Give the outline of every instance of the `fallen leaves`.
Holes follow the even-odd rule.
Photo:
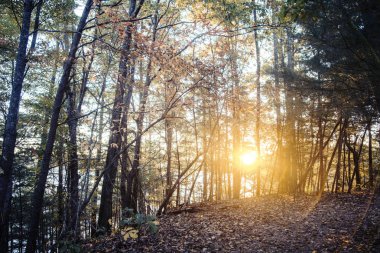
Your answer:
[[[263,196],[258,198],[224,201],[220,203],[210,203],[196,206],[197,212],[180,212],[176,215],[165,215],[160,218],[160,229],[156,235],[136,235],[131,228],[125,233],[121,235],[120,246],[115,248],[113,252],[247,252],[332,252],[336,251],[351,252],[368,252],[368,248],[362,243],[356,242],[355,235],[364,220],[367,227],[373,225],[376,229],[379,224],[378,205],[369,208],[371,195],[359,194],[350,195],[346,194],[332,195],[328,194],[319,200],[312,196],[301,196],[294,199],[288,196]],[[94,243],[87,251],[100,252],[109,244],[110,238],[105,238],[101,243]],[[123,241],[134,236],[139,236],[139,240],[131,240]],[[367,217],[367,209],[371,215]],[[362,230],[367,231],[365,226]]]
[[[124,240],[127,240],[131,238],[132,239],[137,239],[138,237],[138,230],[133,228],[134,227],[127,227],[121,231],[121,235],[123,236]]]

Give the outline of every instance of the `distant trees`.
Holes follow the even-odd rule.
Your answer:
[[[286,18],[297,21],[301,28],[305,39],[302,47],[305,52],[310,52],[309,56],[304,55],[307,79],[301,84],[299,89],[307,88],[307,92],[313,89],[318,97],[316,105],[319,108],[317,112],[319,116],[318,122],[319,148],[318,154],[320,167],[319,172],[319,191],[322,192],[336,152],[338,157],[335,177],[333,183],[337,189],[347,183],[349,193],[352,188],[354,177],[358,188],[362,185],[361,174],[358,163],[363,157],[359,154],[368,128],[367,114],[371,118],[377,114],[377,100],[376,89],[377,85],[373,81],[376,65],[377,52],[369,42],[367,30],[372,27],[373,23],[365,25],[366,15],[378,15],[379,11],[371,1],[360,3],[356,1],[311,1],[307,2],[302,1],[297,3],[291,2],[283,8]],[[336,145],[332,152],[330,160],[326,159],[324,139],[326,135],[326,126],[322,126],[335,114],[340,122],[334,128],[334,132],[339,125],[341,130],[334,133]],[[347,135],[348,128],[353,122],[361,124],[363,130],[359,130],[360,126],[356,127],[354,136]],[[342,150],[348,152],[347,156],[343,154],[343,166],[348,165],[349,169],[343,177],[342,182],[339,177],[341,176]],[[354,166],[353,171],[350,170],[352,161]],[[305,92],[300,92],[301,96],[305,97]],[[355,149],[352,143],[359,144]],[[370,6],[375,7],[369,11]],[[372,148],[369,156],[372,156]],[[328,141],[332,140],[330,135]],[[361,140],[361,144],[357,143]]]

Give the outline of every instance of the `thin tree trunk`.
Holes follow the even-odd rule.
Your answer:
[[[40,16],[42,8],[42,7],[44,0],[39,0],[37,4],[36,5],[36,12],[34,22],[34,30],[32,34],[32,38],[31,43],[29,54],[32,54],[34,50],[36,45],[37,37],[38,32],[40,23]]]
[[[95,178],[99,178],[99,168],[101,165],[101,156],[102,152],[101,150],[103,137],[104,117],[104,98],[102,95],[101,102],[101,107],[99,116],[98,133],[98,145],[96,157],[95,172]],[[95,191],[92,201],[91,216],[91,237],[95,236],[97,228],[96,218],[97,212],[98,193]],[[105,77],[103,84],[103,86],[105,86],[105,82],[106,78]],[[107,72],[108,74],[108,69]]]
[[[104,93],[106,88],[107,80],[112,60],[112,54],[109,52],[107,66],[104,74],[103,75],[101,90],[99,95],[100,99],[100,108],[98,128],[98,146],[96,155],[95,174],[95,178],[99,177],[100,172],[99,168],[102,167],[101,161],[102,151],[103,136],[104,122],[104,112],[105,108]],[[97,213],[98,191],[95,191],[93,197],[92,201],[91,222],[91,237],[95,236],[97,229],[97,224],[96,219]],[[80,213],[80,208],[79,211]]]
[[[276,171],[278,171],[278,167],[282,162],[282,136],[281,131],[282,133],[281,126],[282,128],[281,119],[282,115],[281,114],[281,102],[280,89],[279,70],[279,66],[278,39],[277,32],[275,29],[273,32],[273,47],[274,69],[274,76],[275,96],[275,100],[276,122],[276,138],[277,142],[276,157],[273,169],[271,181],[270,194],[272,189],[273,179]],[[274,1],[272,3],[273,5],[272,10],[273,8],[272,23],[278,22],[277,21],[275,14],[277,10],[276,6]]]
[[[134,213],[138,211],[138,197],[140,189],[139,170],[141,153],[141,149],[143,130],[143,125],[146,112],[146,107],[150,85],[152,81],[151,73],[152,67],[152,56],[150,56],[148,60],[145,81],[143,88],[140,94],[140,101],[138,117],[136,121],[137,126],[135,147],[134,148],[134,155],[130,171],[127,177],[126,205],[128,208],[133,209]],[[153,25],[152,46],[156,40],[156,36],[158,24],[158,20],[157,9],[156,13],[153,18]]]
[[[204,162],[203,169],[203,201],[207,201],[208,183],[208,168],[209,164],[208,162],[209,158],[208,154],[205,154],[203,157]],[[203,127],[202,134],[203,150],[207,149],[206,148],[207,138],[207,130],[206,132],[207,127],[205,126],[207,126],[206,108],[206,99],[204,96],[202,99],[202,109]]]
[[[63,172],[64,166],[63,168],[64,158],[64,141],[63,139],[60,135],[58,138],[58,145],[57,149],[58,157],[58,184],[57,188],[58,200],[58,227],[57,229],[59,234],[62,231],[64,222],[64,202],[63,181]]]
[[[335,146],[329,162],[326,171],[325,170],[322,176],[323,176],[321,180],[322,180],[321,185],[323,187],[320,187],[318,195],[319,197],[322,196],[324,190],[324,186],[326,182],[328,185],[328,180],[327,180],[329,172],[331,168],[332,163],[334,159],[336,152],[341,145],[342,133],[342,131],[340,131],[339,134],[339,136]],[[326,164],[327,162],[327,157],[325,162]]]
[[[286,118],[287,132],[286,136],[287,144],[287,152],[289,160],[288,165],[288,174],[289,178],[288,191],[289,192],[295,193],[297,184],[297,164],[296,162],[297,154],[295,146],[295,123],[294,100],[295,96],[293,88],[293,73],[294,69],[293,54],[293,34],[290,28],[286,29],[287,35],[287,42],[286,46],[287,58],[287,69],[288,73],[284,80],[285,80],[286,90]]]
[[[261,187],[261,174],[260,172],[261,168],[260,160],[261,154],[261,150],[260,145],[261,147],[260,136],[260,131],[261,109],[261,86],[260,81],[261,67],[260,52],[260,48],[258,38],[257,29],[254,30],[254,35],[256,54],[256,109],[256,141],[257,153],[258,161],[256,177],[257,179],[256,195],[260,197]],[[257,22],[257,13],[256,6],[253,12],[254,23],[256,26]]]
[[[241,172],[241,163],[240,159],[241,151],[241,141],[240,118],[240,106],[239,102],[240,98],[240,86],[239,77],[237,71],[237,47],[237,43],[234,39],[230,44],[230,49],[229,49],[231,56],[231,69],[233,82],[232,93],[232,97],[233,101],[232,106],[232,127],[233,149],[233,199],[240,199],[241,181],[242,177]]]
[[[349,150],[353,154],[354,168],[352,179],[350,181],[349,191],[351,191],[353,182],[353,178],[355,175],[356,183],[356,189],[359,190],[361,189],[361,184],[360,165],[360,158],[362,151],[363,146],[366,133],[368,129],[368,124],[367,127],[365,129],[361,139],[361,143],[359,147],[359,150],[356,150],[355,145],[356,147],[356,143],[359,137],[357,136],[356,140],[355,141],[352,146],[349,142],[346,142],[346,145]],[[367,123],[370,124],[370,123],[371,122]]]
[[[222,199],[222,173],[223,175],[222,161],[221,163],[222,158],[221,151],[222,147],[222,143],[221,132],[220,126],[218,126],[218,133],[217,152],[217,162],[216,160],[217,168],[217,183],[216,188],[217,186],[216,193],[216,200],[219,201]]]
[[[119,71],[115,95],[115,99],[111,119],[112,128],[111,126],[111,136],[109,142],[109,146],[106,159],[105,168],[109,167],[104,174],[100,206],[99,211],[98,224],[99,228],[104,228],[107,232],[111,232],[111,225],[109,221],[112,217],[112,202],[113,189],[116,177],[118,163],[118,159],[121,148],[121,137],[120,124],[124,99],[125,88],[125,84],[128,79],[128,65],[130,58],[130,54],[132,39],[132,24],[127,24],[125,31],[125,35],[122,48],[121,57],[119,64]],[[136,7],[136,0],[129,0],[129,16],[132,18],[136,18],[145,0],[141,0]]]
[[[91,0],[87,0],[86,4],[84,9],[75,34],[74,34],[69,54],[65,61],[61,78],[56,95],[54,103],[53,111],[50,123],[50,128],[44,153],[41,166],[41,169],[33,195],[32,202],[32,208],[28,239],[26,250],[27,253],[34,253],[36,249],[36,240],[38,229],[43,203],[43,199],[47,177],[48,175],[52,153],[54,145],[60,112],[65,91],[68,84],[72,67],[74,63],[79,43],[87,21],[87,18],[90,12],[93,1]]]
[[[369,187],[372,189],[374,185],[374,179],[373,162],[372,145],[372,141],[371,122],[369,122],[368,127],[368,164],[369,182]]]
[[[79,199],[78,184],[79,186],[79,176],[78,171],[79,167],[77,149],[77,133],[78,119],[78,115],[75,109],[75,98],[74,91],[70,90],[68,96],[68,124],[69,134],[68,157],[68,166],[67,170],[70,175],[70,181],[68,182],[69,188],[68,187],[69,201],[69,211],[68,222],[69,226],[68,230],[75,229],[70,227],[76,223],[76,213],[78,205]]]
[[[25,0],[24,3],[23,16],[16,61],[16,65],[13,80],[9,106],[4,129],[4,133],[2,147],[2,151],[0,163],[0,253],[7,252],[8,248],[8,230],[9,216],[12,193],[12,175],[15,149],[17,134],[17,128],[22,87],[27,60],[27,49],[31,19],[33,8],[33,0]]]
[[[339,138],[337,141],[339,143],[338,150],[338,158],[336,167],[335,184],[335,193],[337,193],[340,189],[341,185],[340,183],[341,167],[341,163],[342,149],[344,133],[346,126],[348,122],[345,118],[343,122],[343,125],[341,126]]]
[[[345,186],[346,172],[346,146],[347,145],[343,144],[343,167],[342,184],[342,191],[341,191],[343,194]],[[344,130],[344,144],[346,141],[346,130]]]
[[[177,167],[177,175],[179,176],[181,172],[181,166],[179,150],[178,135],[176,130],[176,149]],[[181,183],[180,181],[177,185],[176,203],[176,207],[178,207],[180,204],[180,191]]]
[[[135,74],[135,61],[133,58],[130,68],[130,82],[127,86],[127,93],[123,107],[124,111],[123,112],[123,117],[121,123],[121,133],[123,137],[121,145],[124,149],[128,139],[128,119],[129,109],[131,102],[133,92],[133,88],[135,84],[134,76]],[[120,187],[121,203],[122,213],[127,207],[127,191],[126,187],[127,177],[128,172],[127,169],[130,158],[129,157],[128,148],[122,154],[121,164]]]
[[[171,197],[177,188],[177,186],[180,182],[180,181],[183,177],[189,170],[198,160],[204,153],[204,151],[202,155],[202,153],[197,154],[194,158],[182,171],[180,175],[178,175],[177,179],[172,186],[167,197],[166,195],[165,198],[160,205],[158,211],[157,210],[157,215],[161,215],[162,213],[162,212],[168,204],[170,200]],[[200,166],[203,166],[204,160],[203,160]]]
[[[166,171],[166,185],[165,194],[168,195],[172,184],[172,173],[171,169],[172,165],[172,152],[173,132],[173,127],[174,127],[170,119],[166,118],[165,121],[165,128],[166,154],[167,158]],[[165,99],[168,100],[169,98],[169,91],[167,86],[165,86],[165,90],[166,94],[165,95]],[[166,101],[167,106],[169,102],[170,101]]]
[[[323,150],[324,150],[323,145],[324,137],[322,127],[322,116],[321,99],[319,96],[318,101],[318,109],[319,115],[318,122],[318,126],[319,132],[318,130],[319,140],[319,190],[317,191],[321,192],[323,191],[324,185],[323,179],[324,175]]]

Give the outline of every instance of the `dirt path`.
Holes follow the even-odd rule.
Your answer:
[[[366,244],[372,244],[376,241],[379,222],[379,198],[373,199],[371,195],[360,194],[350,195],[346,194],[332,195],[327,194],[319,201],[314,197],[307,196],[297,197],[294,202],[293,197],[285,196],[267,196],[256,198],[228,201],[198,206],[190,213],[183,212],[175,215],[166,215],[160,218],[160,231],[154,236],[142,236],[137,240],[124,241],[118,237],[109,238],[91,247],[93,252],[103,252],[107,250],[111,252],[359,252],[377,252]]]

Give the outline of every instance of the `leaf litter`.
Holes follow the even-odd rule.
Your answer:
[[[283,195],[270,195],[245,199],[198,204],[187,207],[183,211],[177,210],[159,217],[159,231],[155,234],[142,234],[136,239],[132,237],[125,239],[125,235],[119,234],[107,237],[101,237],[84,242],[83,246],[86,252],[314,252],[380,252],[380,240],[379,235],[380,221],[380,196],[368,193],[358,193],[354,194],[326,194],[320,199],[314,196],[305,195],[294,197]]]

